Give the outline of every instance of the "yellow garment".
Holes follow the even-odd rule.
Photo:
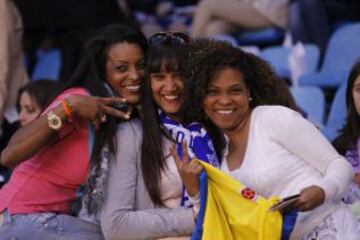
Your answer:
[[[273,212],[267,210],[279,200],[275,198],[266,199],[258,195],[253,191],[243,185],[238,181],[214,167],[202,161],[196,160],[204,167],[208,177],[207,197],[207,201],[203,226],[203,232],[202,239],[207,240],[281,240],[282,222],[282,216],[279,211]]]

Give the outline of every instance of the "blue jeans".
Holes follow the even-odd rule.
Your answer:
[[[102,240],[104,239],[102,235],[100,226],[68,215],[52,213],[22,214],[10,215],[6,210],[3,214],[4,219],[3,223],[0,227],[0,240],[58,240],[62,239],[71,240]]]

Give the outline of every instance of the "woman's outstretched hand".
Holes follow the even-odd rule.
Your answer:
[[[175,160],[175,162],[181,178],[188,193],[191,197],[193,197],[198,193],[200,188],[199,185],[199,178],[200,174],[203,169],[203,168],[200,164],[195,161],[192,161],[189,157],[187,149],[187,145],[185,141],[182,144],[183,160],[182,158],[181,160],[176,151],[176,146],[174,145],[171,149],[170,147],[170,151]]]
[[[113,105],[124,103],[126,103],[126,99],[118,97],[111,97],[105,98],[90,96],[75,95],[68,98],[74,114],[92,121],[96,129],[98,129],[102,123],[106,122],[108,114],[109,115],[123,119],[128,120],[130,117],[131,112],[133,108],[129,107],[127,112],[124,112],[113,107]]]
[[[314,209],[324,203],[325,197],[325,193],[324,191],[321,187],[313,185],[308,187],[301,190],[300,193],[300,199],[294,204],[294,208],[298,209],[300,211],[309,211]]]

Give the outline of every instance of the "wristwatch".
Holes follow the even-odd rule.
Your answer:
[[[51,111],[47,113],[48,127],[53,130],[57,131],[61,129],[63,124],[62,123],[62,119],[52,111]]]

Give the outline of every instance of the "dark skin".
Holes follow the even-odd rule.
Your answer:
[[[245,82],[243,74],[237,69],[228,68],[223,70],[211,81],[207,90],[207,94],[203,100],[203,104],[205,113],[209,118],[229,139],[229,152],[226,160],[230,171],[241,167],[246,152],[250,126],[250,119],[252,111],[250,107],[250,92],[248,87]],[[325,192],[321,187],[313,185],[300,190],[300,199],[294,203],[291,207],[301,211],[309,211],[323,204],[325,199]],[[199,172],[194,170],[194,165],[190,165],[188,160],[184,160],[186,161],[178,168],[186,189],[191,191],[194,195],[199,191],[199,185],[198,180]],[[219,114],[219,109],[227,109],[232,110],[231,119],[229,117],[225,118]],[[174,151],[173,151],[174,158],[180,159]],[[182,149],[186,152],[186,148]],[[185,159],[186,154],[183,155]]]
[[[47,115],[43,115],[41,116],[25,126],[19,129],[12,137],[8,145],[1,153],[1,164],[8,167],[14,167],[17,165],[33,156],[44,147],[53,143],[58,139],[58,133],[48,127]],[[95,128],[99,128],[102,123],[106,121],[106,117],[103,115],[110,115],[125,119],[129,119],[129,113],[122,112],[111,107],[112,104],[125,102],[127,100],[117,97],[107,98],[103,98],[91,96],[84,96],[77,95],[69,97],[68,100],[72,109],[72,114],[89,120],[93,122]],[[61,118],[65,125],[67,120],[61,104],[53,109],[53,112]]]

